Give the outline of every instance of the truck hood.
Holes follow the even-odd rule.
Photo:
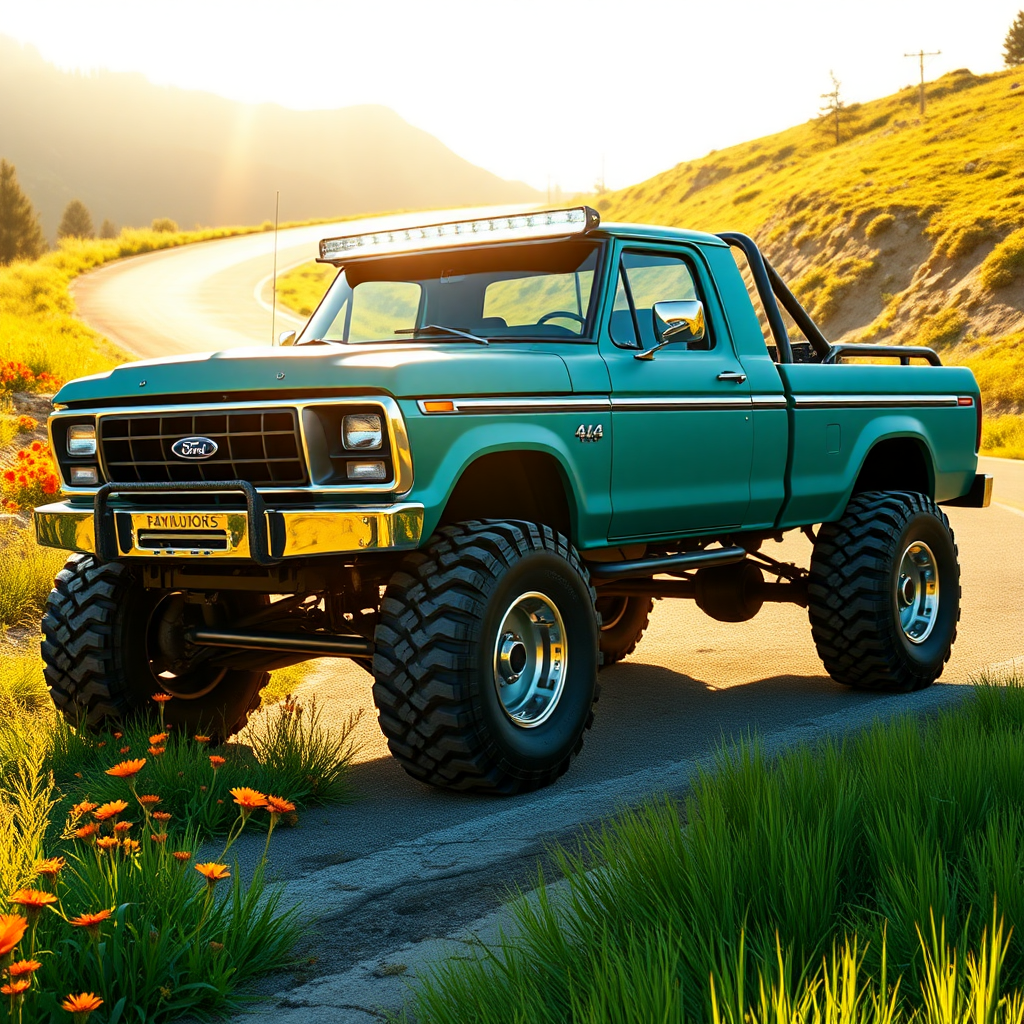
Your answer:
[[[563,358],[538,344],[494,345],[486,349],[473,344],[413,343],[389,343],[380,345],[339,346],[329,345],[240,349],[128,363],[106,373],[74,380],[65,385],[54,398],[55,404],[86,405],[160,397],[179,402],[194,400],[221,401],[258,392],[260,400],[271,399],[276,391],[285,399],[313,391],[384,392],[396,398],[498,394],[570,393],[574,390]]]

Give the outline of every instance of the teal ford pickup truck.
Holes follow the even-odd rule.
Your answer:
[[[829,675],[847,686],[907,691],[931,685],[950,655],[959,616],[958,550],[941,504],[987,506],[992,480],[976,473],[982,406],[974,377],[922,348],[830,344],[749,237],[600,222],[595,210],[580,208],[323,240],[319,259],[340,269],[305,328],[273,346],[127,364],[60,389],[49,427],[63,482],[63,500],[35,511],[38,541],[74,552],[57,579],[43,619],[45,674],[55,703],[70,720],[94,727],[144,711],[155,691],[172,694],[167,719],[225,737],[243,727],[271,670],[314,657],[351,657],[373,675],[373,695],[391,751],[413,777],[438,786],[513,794],[550,783],[568,768],[592,719],[599,670],[635,649],[656,598],[689,599],[719,621],[749,620],[769,600],[807,606],[813,637]],[[779,562],[765,548],[789,530],[803,530],[814,543],[808,567]]]

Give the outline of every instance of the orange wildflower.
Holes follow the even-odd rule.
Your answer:
[[[114,826],[114,832],[116,833],[125,832],[129,830],[133,827],[133,823],[128,821],[119,821]]]
[[[97,749],[101,749],[106,746],[106,741],[96,742],[96,747]]]
[[[77,995],[69,995],[61,1005],[61,1009],[74,1015],[75,1024],[85,1024],[90,1014],[95,1011],[103,1004],[103,1000],[94,994],[84,992]]]
[[[185,863],[191,859],[192,853],[185,851],[175,851],[172,855],[175,859],[182,863]]]
[[[140,851],[140,843],[136,840],[126,838],[122,842],[122,849],[125,854],[136,853]]]
[[[105,836],[96,840],[96,846],[103,851],[108,851],[119,845],[119,841],[116,837],[110,836]]]
[[[109,769],[107,769],[105,773],[111,776],[128,779],[132,778],[140,772],[146,763],[146,759],[141,758],[122,762]]]
[[[24,959],[13,963],[8,967],[7,972],[10,977],[17,977],[23,974],[31,974],[42,967],[41,962],[33,959]]]
[[[113,734],[114,739],[120,739],[123,737],[123,733],[119,731],[115,731]]]
[[[266,795],[253,789],[246,787],[237,787],[230,790],[236,804],[241,807],[244,813],[248,813],[256,809],[266,806],[267,802]]]
[[[52,878],[56,877],[65,865],[65,859],[61,857],[42,859],[36,863],[34,867],[34,874],[41,875]]]
[[[91,822],[73,831],[73,837],[80,839],[86,839],[91,837],[97,833],[99,829],[98,823]]]
[[[29,989],[31,982],[29,979],[22,979],[22,980],[10,982],[0,987],[0,993],[11,996],[21,995]]]
[[[165,742],[168,736],[167,732],[160,732],[149,737],[149,742],[154,745],[159,745]]]
[[[151,833],[151,840],[160,844],[166,843],[167,838],[167,833]]]
[[[88,801],[83,801],[74,805],[71,812],[78,817],[93,810],[99,805]]]
[[[152,695],[152,700],[158,703],[163,703],[169,701],[174,698],[170,694],[162,693],[156,693]]]
[[[130,746],[126,746],[121,748],[120,747],[119,753],[124,754],[128,753],[132,750]]]
[[[158,811],[157,812],[153,812],[152,816],[155,820],[159,821],[164,822],[171,820],[172,816],[169,812]]]
[[[9,902],[22,906],[31,922],[46,906],[58,903],[57,896],[42,890],[23,888],[12,894],[9,898]]]
[[[283,814],[293,812],[297,809],[293,803],[283,798],[277,797],[269,794],[266,799],[266,804],[268,811],[272,814]]]
[[[138,802],[144,806],[151,806],[159,803],[161,799],[158,795],[147,794],[145,795],[138,796]]]
[[[212,737],[200,734],[196,734],[194,737],[195,741],[200,744],[207,744],[211,742],[211,738]]]
[[[194,865],[195,869],[199,872],[206,878],[208,886],[212,887],[217,881],[231,877],[226,865],[210,862]]]
[[[128,808],[127,802],[123,800],[107,802],[92,812],[96,820],[102,822],[116,817]]]
[[[27,919],[19,915],[0,915],[0,957],[4,957],[12,951],[21,940],[28,925]]]
[[[226,759],[218,755],[209,755],[209,760],[212,767],[215,771],[217,769],[226,763]]]
[[[153,756],[159,756],[164,753],[166,748],[162,746],[153,746],[151,745],[148,749],[148,753]]]
[[[74,918],[70,919],[70,924],[76,927],[86,928],[91,932],[98,933],[99,926],[112,915],[110,909],[104,909],[99,911],[90,913],[84,913]]]

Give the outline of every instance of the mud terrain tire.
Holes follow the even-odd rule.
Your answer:
[[[56,580],[44,610],[42,652],[45,677],[53,702],[71,724],[98,729],[155,711],[152,695],[169,689],[153,671],[146,645],[150,619],[162,592],[143,589],[128,566],[118,563],[99,563],[90,555],[71,555]],[[176,698],[165,705],[165,722],[191,731],[201,729],[222,740],[243,728],[250,712],[259,707],[260,691],[269,677],[266,672],[226,669],[202,695]]]
[[[561,777],[581,748],[597,697],[598,629],[594,594],[585,567],[567,539],[547,526],[517,521],[475,521],[446,526],[434,535],[425,549],[409,554],[386,588],[376,635],[374,699],[391,752],[411,776],[428,784],[452,789],[509,794],[537,789]]]
[[[818,653],[833,680],[861,689],[906,692],[925,688],[938,678],[951,654],[960,613],[960,584],[957,546],[946,515],[930,498],[915,492],[867,492],[854,496],[840,521],[821,525],[813,550],[808,587],[809,616]]]

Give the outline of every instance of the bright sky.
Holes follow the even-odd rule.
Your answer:
[[[0,0],[0,33],[31,43],[49,60],[65,68],[137,71],[158,83],[205,90],[247,102],[273,102],[299,109],[373,103],[389,106],[472,162],[545,190],[549,180],[567,190],[590,189],[603,171],[609,188],[624,186],[711,150],[777,131],[816,115],[833,69],[847,101],[869,100],[918,81],[918,63],[904,52],[942,50],[926,63],[926,79],[963,66],[979,74],[1002,67],[1002,43],[1023,0],[622,0],[286,0],[172,0]]]

